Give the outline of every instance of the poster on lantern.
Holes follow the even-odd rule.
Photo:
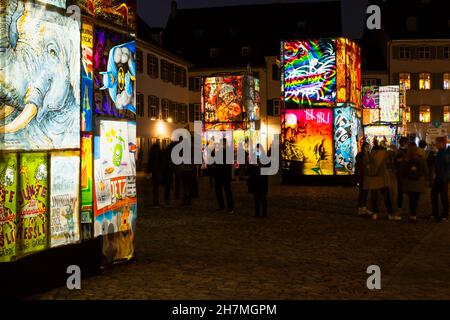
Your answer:
[[[129,141],[128,136],[129,130],[127,122],[121,121],[108,121],[102,120],[100,123],[100,156],[102,168],[103,179],[110,179],[118,177],[130,176],[133,175],[134,166],[130,156],[129,147]]]
[[[358,145],[359,121],[355,109],[348,107],[334,108],[334,132],[335,154],[335,170],[337,175],[348,175],[354,173],[356,155],[358,151]]]
[[[25,153],[20,155],[19,178],[19,183],[20,189],[18,199],[18,203],[19,211],[17,219],[17,255],[24,255],[45,249],[47,248],[48,234],[48,230],[47,226],[49,210],[48,209],[49,192],[48,179],[48,162],[46,153]]]
[[[79,184],[80,158],[78,152],[60,152],[51,154],[51,178],[50,189],[51,193],[50,202],[50,220],[51,242],[51,247],[55,247],[70,244],[80,240],[79,207]]]
[[[306,107],[319,106],[332,106],[336,101],[336,64],[335,41],[332,39],[318,39],[320,40],[287,41],[282,43],[282,64],[283,68],[282,81],[282,91],[284,94],[284,100],[288,108],[291,106],[296,107],[299,105]]]
[[[6,51],[1,50],[0,97],[0,150],[40,150],[78,148],[80,140],[80,33],[77,21],[54,10],[47,10],[48,6],[32,1],[1,1],[0,20],[7,19],[11,25],[11,33],[7,34],[6,30],[2,25],[1,32],[2,42],[8,41],[15,46],[8,49],[11,54],[5,54]],[[52,4],[63,3],[55,0]]]
[[[81,57],[81,93],[82,101],[81,124],[81,131],[86,132],[92,132],[93,110],[93,74],[94,76],[93,67],[93,25],[88,23],[83,22],[82,27],[82,35],[81,48],[82,52]]]
[[[333,109],[320,109],[286,110],[282,117],[282,142],[281,151],[283,160],[290,161],[296,161],[302,163],[302,174],[307,175],[334,175],[333,150]]]
[[[94,65],[94,86],[95,114],[98,115],[110,116],[116,118],[128,118],[135,119],[136,113],[136,103],[135,99],[136,83],[136,64],[135,60],[136,44],[128,35],[115,32],[104,28],[96,27],[94,31],[94,42],[95,44],[93,61]]]
[[[364,86],[362,90],[362,107],[365,109],[371,109],[371,110],[379,108],[379,87],[377,86]]]
[[[16,234],[17,230],[16,223],[16,217],[17,207],[16,202],[17,198],[18,174],[18,163],[17,154],[0,154],[0,262],[8,262],[12,260],[16,253]]]
[[[218,77],[209,77],[204,79],[202,96],[203,102],[202,104],[205,123],[239,122],[243,121],[243,77],[241,74],[236,76]]]
[[[127,27],[131,29],[136,29],[136,0],[72,0],[72,3],[78,5],[81,9],[83,13],[105,21],[111,23],[118,25],[122,27]]]
[[[380,118],[381,122],[385,122],[394,123],[400,122],[400,90],[399,86],[383,86],[379,88],[380,112]]]

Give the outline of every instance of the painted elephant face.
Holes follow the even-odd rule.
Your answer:
[[[80,34],[78,22],[56,11],[47,10],[45,6],[25,1],[19,1],[14,13],[4,12],[5,16],[13,16],[10,20],[8,47],[4,52],[0,52],[0,59],[5,61],[0,71],[0,118],[4,120],[0,127],[0,146],[9,149],[9,141],[13,147],[31,149],[77,147],[79,138],[79,109],[80,99],[79,95],[80,71]],[[5,41],[0,46],[5,47]],[[12,41],[15,36],[17,41]],[[9,9],[14,10],[11,5]]]

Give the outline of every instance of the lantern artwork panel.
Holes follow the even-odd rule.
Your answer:
[[[285,103],[289,106],[298,106],[299,105],[307,107],[318,106],[332,106],[336,101],[336,62],[335,41],[332,39],[321,39],[317,40],[295,41],[282,42],[282,63],[283,67],[282,82],[282,88]]]
[[[302,170],[302,174],[307,175],[334,175],[333,152],[333,110],[321,108],[323,109],[313,109],[287,110],[282,116],[282,141],[281,152],[283,160],[301,162],[303,166]]]

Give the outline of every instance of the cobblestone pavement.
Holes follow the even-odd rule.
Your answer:
[[[215,211],[216,203],[208,178],[201,178],[201,198],[196,200],[192,207],[182,207],[176,203],[171,207],[156,209],[150,208],[149,182],[139,177],[140,206],[136,240],[137,261],[104,271],[101,275],[83,280],[81,290],[75,291],[59,288],[32,298],[37,299],[287,299],[365,299],[450,298],[450,271],[450,224],[434,223],[423,218],[428,212],[430,205],[428,197],[424,197],[419,211],[422,217],[416,224],[388,221],[385,215],[379,222],[356,216],[356,188],[329,187],[281,186],[273,180],[270,187],[269,216],[266,220],[253,218],[253,203],[243,181],[233,181],[236,212],[230,215]],[[366,286],[368,265],[379,265],[382,273],[382,290],[369,291]]]

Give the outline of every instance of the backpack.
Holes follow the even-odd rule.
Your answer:
[[[419,179],[422,175],[422,167],[420,161],[416,159],[412,159],[405,161],[405,165],[404,174],[406,179],[411,180],[419,180]]]

